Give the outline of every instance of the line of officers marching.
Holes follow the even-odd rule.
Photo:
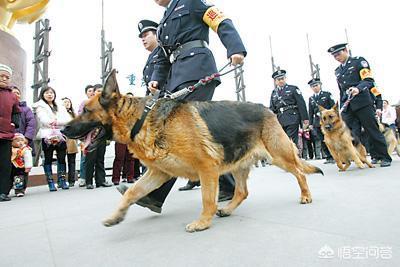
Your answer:
[[[335,69],[335,74],[340,92],[340,105],[342,109],[341,115],[347,126],[351,129],[353,136],[357,136],[361,138],[361,129],[364,129],[368,137],[369,151],[374,164],[380,162],[380,167],[386,167],[390,166],[392,160],[387,151],[387,145],[384,136],[379,130],[376,116],[381,116],[382,106],[382,98],[381,94],[376,87],[369,64],[363,57],[351,57],[347,48],[347,44],[345,43],[333,46],[327,50],[341,64]],[[297,144],[299,127],[311,129],[314,133],[316,151],[321,147],[327,157],[326,163],[334,163],[330,153],[323,141],[323,134],[321,131],[319,105],[329,110],[335,103],[330,92],[321,90],[321,81],[317,78],[312,79],[308,83],[314,93],[309,99],[308,114],[305,102],[300,90],[297,86],[286,84],[286,70],[277,70],[272,76],[276,86],[272,93],[270,101],[270,108],[277,116],[279,121],[287,135]]]
[[[150,52],[148,59],[143,70],[143,81],[147,88],[146,95],[153,94],[160,90],[162,95],[166,91],[173,93],[183,88],[194,84],[203,78],[217,72],[216,64],[212,52],[208,47],[210,29],[216,33],[227,51],[227,57],[232,65],[243,64],[247,52],[242,41],[231,20],[216,7],[205,0],[154,0],[157,4],[166,8],[163,17],[159,23],[148,20],[143,20],[138,23],[139,36],[145,49]],[[355,132],[357,127],[364,127],[370,137],[371,155],[374,150],[374,158],[381,161],[381,166],[390,166],[391,158],[387,153],[386,144],[384,138],[380,133],[374,116],[375,112],[373,90],[374,81],[370,73],[368,63],[362,58],[350,58],[345,45],[343,44],[328,49],[341,64],[336,71],[341,96],[340,103],[344,103],[348,97],[346,91],[350,90],[354,97],[346,112],[347,116],[343,116],[351,129]],[[321,91],[321,82],[315,79],[309,82],[310,86],[315,90],[315,94],[310,100],[310,114],[307,114],[305,103],[300,91],[296,86],[286,84],[286,73],[283,69],[274,73],[273,77],[277,85],[271,96],[271,107],[285,131],[295,143],[298,139],[298,128],[302,123],[311,125],[320,133],[318,112],[315,107],[319,105],[329,108],[334,104],[330,93]],[[164,202],[176,179],[171,179],[160,187],[135,203],[160,214]],[[206,101],[212,99],[215,89],[221,82],[219,77],[210,83],[180,98],[186,100]],[[219,193],[219,201],[232,199],[235,187],[233,176],[229,173],[220,176]],[[200,184],[190,181],[187,185],[179,190],[188,190]],[[117,189],[123,194],[128,188],[121,183]],[[357,120],[358,124],[353,126],[352,122]]]

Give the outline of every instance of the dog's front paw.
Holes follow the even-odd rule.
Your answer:
[[[228,211],[224,209],[218,209],[216,215],[220,217],[226,217],[231,215],[231,212]]]
[[[124,220],[124,216],[123,215],[119,215],[119,216],[114,215],[106,219],[102,222],[104,226],[108,227],[113,226],[123,221]]]
[[[312,200],[311,195],[302,195],[301,198],[300,203],[303,204],[308,204],[312,202]]]
[[[187,225],[186,226],[186,231],[191,233],[196,231],[200,231],[208,229],[211,225],[211,221],[197,220]]]

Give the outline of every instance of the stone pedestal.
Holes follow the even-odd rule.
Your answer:
[[[26,82],[26,54],[20,45],[19,41],[15,37],[8,33],[0,30],[0,62],[9,66],[13,69],[12,83],[18,86],[21,90],[21,95],[23,99],[25,98]]]

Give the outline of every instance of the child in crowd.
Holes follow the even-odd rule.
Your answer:
[[[12,169],[11,173],[13,180],[13,186],[15,190],[15,195],[18,197],[22,197],[25,195],[25,191],[27,186],[28,179],[28,175],[32,167],[32,149],[28,146],[28,142],[24,135],[19,133],[15,133],[12,142],[12,154],[11,158],[12,164]]]

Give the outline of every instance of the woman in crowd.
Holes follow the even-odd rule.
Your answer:
[[[75,183],[76,173],[76,154],[78,153],[77,142],[76,140],[72,139],[66,138],[67,151],[68,173],[68,177],[69,187],[73,187]],[[76,115],[74,111],[72,103],[70,99],[66,97],[64,97],[63,99],[62,97],[64,107],[65,107],[69,115],[71,120],[75,118]]]
[[[382,120],[382,123],[388,124],[390,128],[396,133],[396,123],[395,125],[397,114],[396,116],[396,111],[394,107],[390,106],[388,100],[383,100]]]
[[[69,187],[65,179],[66,165],[65,157],[67,150],[67,146],[65,140],[60,131],[65,124],[71,120],[71,117],[66,110],[63,105],[57,105],[56,101],[56,92],[52,87],[47,87],[40,92],[40,100],[34,104],[35,111],[38,122],[38,129],[37,138],[42,139],[42,149],[44,153],[45,159],[43,164],[45,175],[47,179],[50,192],[51,191],[58,191],[54,183],[52,175],[52,160],[54,151],[56,151],[57,157],[57,173],[58,183],[61,185],[62,189],[68,189]]]

